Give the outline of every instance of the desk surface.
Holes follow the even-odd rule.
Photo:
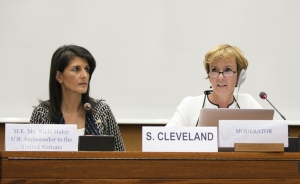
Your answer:
[[[146,124],[155,125],[166,125],[169,121],[169,119],[117,119],[115,120],[119,123],[117,124],[139,124],[148,125]],[[0,123],[29,123],[30,119],[31,118],[18,118],[8,117],[6,118],[0,118]],[[300,120],[287,120],[287,124],[291,126],[299,126],[300,124]]]
[[[26,182],[29,183],[71,183],[76,181],[79,183],[94,183],[105,182],[152,183],[156,182],[165,183],[230,183],[234,182],[243,183],[300,183],[300,153],[236,153],[232,152],[216,153],[174,153],[130,152],[2,152],[1,166],[2,183]]]
[[[146,124],[157,125],[164,125],[168,123],[169,121],[169,119],[117,119],[118,124],[143,124],[148,125]],[[29,123],[30,119],[31,118],[20,118],[8,117],[6,118],[0,118],[0,123]],[[300,126],[300,122],[299,120],[299,124]]]

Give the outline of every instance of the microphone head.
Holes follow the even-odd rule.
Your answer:
[[[91,110],[91,104],[89,103],[85,103],[84,105],[84,109],[87,110]]]
[[[264,92],[260,92],[259,96],[263,99],[266,99],[267,98],[267,94]]]

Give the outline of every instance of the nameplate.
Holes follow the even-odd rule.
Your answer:
[[[156,127],[142,126],[142,151],[145,152],[217,152],[218,150],[217,127]]]
[[[283,143],[284,147],[288,147],[288,125],[286,121],[282,120],[219,120],[219,147],[234,147],[234,143]]]
[[[78,144],[77,125],[69,125],[63,124],[65,125],[43,124],[5,124],[5,151],[78,151]]]

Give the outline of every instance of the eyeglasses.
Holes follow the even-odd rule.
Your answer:
[[[235,74],[233,73],[236,73],[236,71],[227,71],[223,72],[209,72],[208,75],[210,77],[217,77],[221,74],[219,73],[222,73],[224,77],[231,77]]]

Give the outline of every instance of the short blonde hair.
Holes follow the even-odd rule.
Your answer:
[[[240,49],[234,46],[232,46],[228,44],[221,44],[210,50],[209,50],[205,56],[205,60],[203,62],[205,68],[207,73],[209,73],[210,69],[209,68],[212,63],[221,58],[227,59],[231,57],[234,57],[236,61],[237,65],[237,71],[239,74],[242,69],[246,70],[248,66],[248,62],[247,60]]]

